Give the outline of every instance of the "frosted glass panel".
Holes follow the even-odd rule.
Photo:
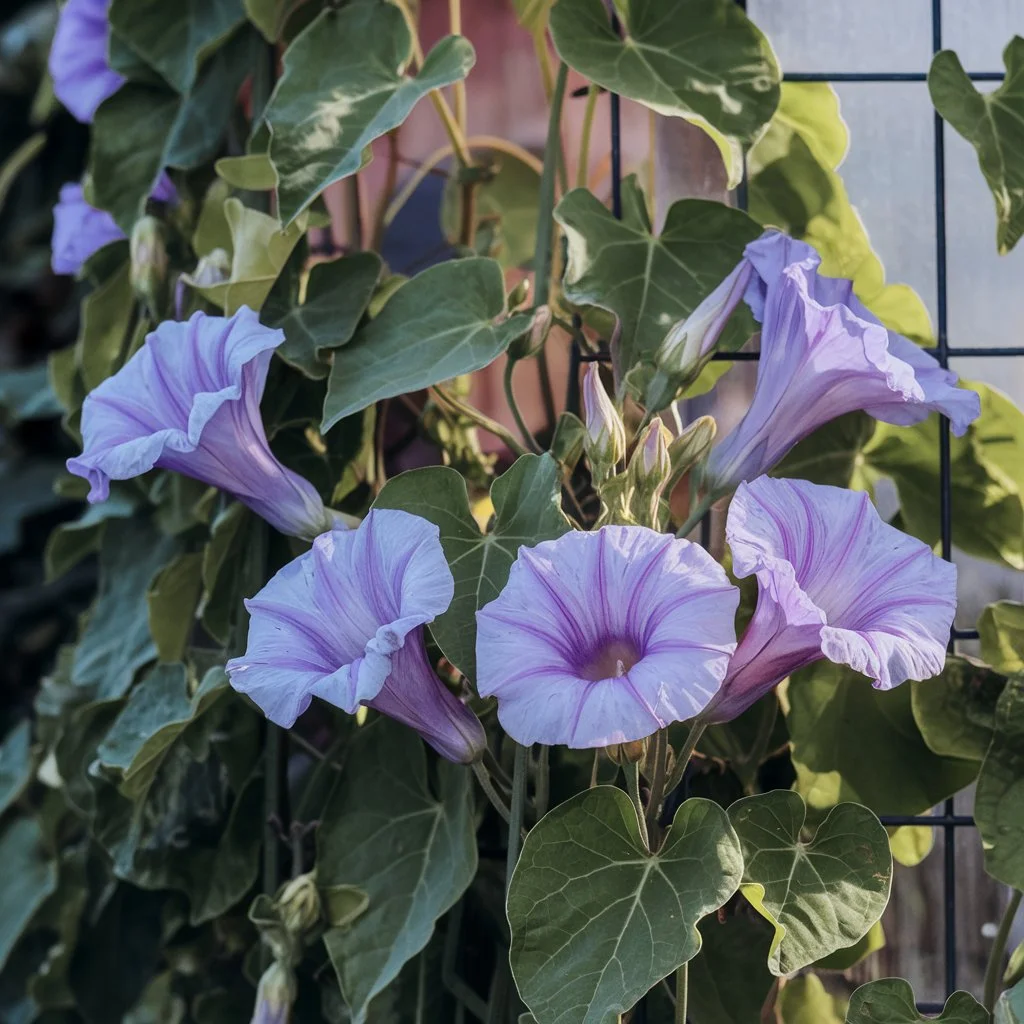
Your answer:
[[[1024,4],[1017,0],[946,0],[943,4],[943,46],[957,51],[965,68],[971,71],[1002,71],[1004,66],[1001,57],[1004,48],[1014,34],[1024,34]]]
[[[915,289],[926,304],[934,324],[936,291],[933,138],[933,112],[924,83],[841,83],[836,86],[843,116],[849,128],[850,147],[840,171],[850,196],[885,267],[888,282],[905,282]]]
[[[929,65],[931,49],[931,0],[748,0],[748,12],[757,25],[769,36],[785,72],[925,71]]]

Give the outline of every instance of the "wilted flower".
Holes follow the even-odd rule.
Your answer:
[[[291,1017],[291,1008],[297,996],[297,988],[293,972],[287,965],[274,961],[260,977],[257,989],[256,1002],[250,1024],[287,1024]]]
[[[811,247],[775,232],[768,232],[746,247],[744,259],[755,271],[744,297],[762,326],[758,377],[751,406],[737,427],[711,452],[706,473],[710,493],[722,494],[774,467],[794,445],[823,424],[847,412],[862,410],[886,422],[903,425],[920,422],[934,411],[950,417],[955,434],[962,435],[981,410],[977,393],[956,387],[957,377],[910,341],[884,327],[853,294],[852,282],[818,275],[820,258]]]
[[[727,530],[735,574],[741,578],[756,574],[759,592],[757,606],[729,666],[725,683],[704,714],[709,722],[730,721],[795,670],[823,658],[846,665],[874,680],[875,686],[886,690],[908,679],[923,680],[941,672],[956,603],[956,569],[921,542],[882,522],[866,494],[794,480],[762,477],[738,488],[729,510]]]
[[[186,322],[166,321],[147,337],[144,345],[117,373],[103,382],[86,397],[82,413],[83,455],[67,461],[69,471],[90,480],[90,502],[106,500],[110,480],[130,479],[156,467],[176,471],[233,494],[283,533],[312,539],[335,523],[312,484],[284,467],[271,452],[258,409],[273,351],[285,339],[282,331],[262,327],[255,312],[245,306],[229,319],[197,312]]]
[[[289,728],[315,695],[351,714],[363,703],[416,729],[442,756],[457,762],[472,762],[482,753],[486,740],[478,718],[443,685],[430,666],[425,653],[423,626],[449,607],[454,594],[454,581],[440,544],[438,528],[422,518],[397,510],[374,509],[356,530],[323,533],[308,551],[281,569],[255,597],[245,602],[250,615],[247,651],[226,665],[233,687],[251,698],[272,722]]]
[[[734,615],[740,594],[713,558],[699,546],[638,526],[607,526],[592,532],[574,532],[531,548],[522,547],[501,595],[477,613],[478,692],[498,698],[498,716],[507,733],[523,745],[536,742],[582,747],[606,746],[640,739],[671,723],[693,717],[708,704],[722,681],[735,644]]]
[[[88,259],[97,251],[110,243],[122,240],[126,237],[109,213],[95,208],[84,199],[82,185],[70,183],[61,187],[58,204],[53,209],[54,225],[51,247],[51,267],[56,274],[77,274]]]
[[[583,392],[586,431],[585,444],[588,456],[595,470],[606,472],[624,458],[626,447],[625,428],[621,417],[604,387],[597,363],[591,363],[584,377]]]
[[[108,57],[110,30],[107,15],[110,0],[68,0],[61,11],[49,55],[49,67],[55,95],[76,119],[84,123],[91,123],[99,105],[120,88],[125,79],[110,67]]]

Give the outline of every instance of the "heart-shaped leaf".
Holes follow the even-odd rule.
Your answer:
[[[318,833],[317,882],[321,888],[343,885],[360,888],[369,898],[367,909],[343,928],[330,928],[323,937],[355,1024],[365,1021],[370,1000],[396,978],[404,964],[427,945],[438,917],[456,902],[473,879],[477,865],[471,777],[466,768],[441,761],[438,767],[438,797],[427,786],[427,764],[422,741],[411,731],[385,718],[358,732],[339,781],[322,816],[323,824]]]
[[[369,143],[401,124],[417,102],[431,91],[465,78],[476,58],[467,39],[453,36],[441,40],[427,56],[415,78],[403,75],[412,53],[412,42],[405,19],[397,5],[373,0],[355,0],[340,7],[332,6],[322,12],[289,46],[284,56],[284,71],[264,115],[271,132],[270,156],[279,173],[278,191],[280,215],[287,225],[328,185],[356,172],[369,161]]]
[[[861,986],[853,993],[847,1013],[846,1024],[922,1024],[928,1020],[937,1024],[989,1024],[989,1013],[968,992],[958,991],[953,993],[946,1002],[943,1012],[936,1018],[923,1016],[917,1011],[912,986],[903,979],[890,978],[872,982]]]
[[[669,209],[661,236],[654,236],[645,201],[634,175],[623,181],[623,218],[617,219],[589,190],[577,188],[566,195],[555,209],[555,217],[565,230],[568,246],[568,258],[564,282],[565,296],[574,303],[599,306],[617,315],[621,325],[617,363],[621,376],[641,360],[652,358],[672,325],[689,314],[728,274],[740,260],[745,245],[761,233],[757,224],[743,212],[715,202],[695,199],[679,200]],[[753,323],[744,306],[723,336],[722,349],[737,348],[753,334]]]
[[[778,105],[781,73],[769,42],[733,0],[637,0],[615,4],[623,22],[623,37],[613,30],[603,0],[559,0],[550,13],[550,29],[559,55],[571,67],[605,88],[641,103],[666,116],[679,116],[704,128],[720,148],[732,188],[742,177],[742,146],[752,142]]]
[[[982,659],[999,672],[1006,674],[1024,672],[1024,604],[1005,600],[988,605],[983,611],[978,622]]]
[[[1024,1024],[1024,983],[1019,982],[1013,988],[1003,992],[1000,996],[994,1009],[993,1024]]]
[[[335,353],[324,408],[322,432],[326,433],[338,421],[373,404],[377,400],[415,391],[485,367],[529,329],[531,317],[518,313],[498,322],[506,310],[503,275],[499,263],[488,258],[472,258],[442,263],[423,272],[397,289],[377,316],[344,347]]]
[[[1003,52],[1006,76],[1002,84],[994,91],[982,93],[975,87],[953,51],[942,51],[934,57],[928,76],[929,93],[939,114],[960,134],[976,148],[981,169],[995,200],[997,215],[997,247],[1001,255],[1010,252],[1024,232],[1024,152],[1020,124],[1024,116],[1024,38],[1015,35]]]
[[[510,961],[519,992],[539,1024],[611,1024],[657,982],[698,953],[701,941],[696,925],[705,916],[723,905],[736,890],[743,869],[739,845],[725,812],[711,801],[694,798],[682,804],[660,850],[654,855],[646,849],[633,805],[620,789],[602,786],[579,793],[550,812],[528,835],[509,887],[507,911],[512,934]]]
[[[526,454],[492,484],[491,497],[496,515],[490,531],[482,534],[470,508],[465,479],[456,471],[446,467],[430,467],[406,472],[388,481],[373,505],[377,507],[400,509],[421,516],[438,526],[444,551],[455,580],[455,594],[449,609],[430,624],[431,633],[445,656],[472,681],[475,677],[476,610],[496,597],[505,584],[521,545],[531,546],[563,535],[571,528],[560,507],[560,476],[558,466],[550,455],[537,456]]]
[[[879,918],[888,903],[892,866],[887,833],[875,815],[865,807],[850,803],[839,804],[830,811],[811,840],[805,842],[801,836],[807,810],[800,795],[792,791],[779,790],[742,799],[729,807],[729,817],[739,837],[744,856],[743,894],[775,926],[776,932],[768,956],[769,969],[776,975],[789,974],[861,939]]]

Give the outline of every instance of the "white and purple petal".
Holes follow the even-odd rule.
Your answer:
[[[643,738],[672,722],[688,719],[700,712],[717,692],[735,645],[734,615],[739,595],[720,567],[702,548],[639,526],[607,526],[591,533],[576,532],[520,551],[502,594],[477,613],[477,681],[480,694],[498,698],[498,716],[507,733],[521,743],[564,744],[571,747],[594,747]]]
[[[127,238],[110,214],[91,206],[84,198],[82,186],[74,182],[61,187],[58,204],[53,209],[54,225],[51,248],[51,265],[54,273],[74,275],[78,273],[89,258],[106,245]]]
[[[451,760],[469,762],[480,755],[486,740],[478,720],[438,679],[427,662],[422,628],[448,607],[454,594],[454,582],[441,546],[437,527],[421,518],[398,510],[372,510],[355,531],[335,530],[319,536],[308,551],[281,569],[255,597],[245,602],[251,616],[246,653],[226,666],[233,688],[248,695],[272,722],[289,728],[317,696],[351,714],[364,703],[415,728],[440,753]]]
[[[737,577],[757,577],[759,594],[755,612],[732,659],[726,681],[706,712],[707,721],[722,722],[737,716],[793,671],[822,658],[847,665],[872,679],[877,688],[888,689],[908,679],[925,680],[941,672],[956,605],[956,566],[937,557],[928,546],[883,522],[866,494],[800,481],[762,477],[739,487],[730,507],[726,532]]]
[[[91,123],[99,105],[120,88],[125,79],[110,67],[108,55],[110,30],[107,14],[110,0],[67,0],[61,11],[55,31],[48,62],[55,95],[76,119],[84,123]]]
[[[883,326],[854,295],[852,282],[819,275],[820,258],[810,246],[775,232],[768,232],[746,247],[744,258],[756,271],[743,297],[762,326],[758,377],[750,408],[738,425],[711,453],[706,474],[709,490],[722,494],[774,467],[794,445],[823,424],[847,412],[863,409],[880,420],[900,425],[916,424],[935,411],[950,417],[954,432],[961,436],[981,411],[977,393],[956,387],[957,377],[913,343]]]
[[[229,319],[197,312],[186,322],[166,321],[147,337],[144,346],[115,374],[103,382],[85,398],[82,415],[83,454],[68,461],[68,470],[90,481],[90,502],[105,500],[111,480],[131,479],[156,467],[173,470],[232,493],[283,533],[310,538],[330,528],[334,521],[312,484],[283,466],[271,452],[262,423],[259,407],[273,350],[284,340],[283,332],[261,326],[256,313],[245,306]]]

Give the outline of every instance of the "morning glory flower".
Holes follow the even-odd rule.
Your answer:
[[[480,695],[497,697],[499,719],[508,734],[522,745],[537,742],[583,748],[640,740],[672,722],[688,719],[701,712],[719,688],[735,645],[734,614],[740,597],[720,566],[701,547],[639,526],[606,526],[594,532],[573,532],[530,548],[522,547],[502,593],[477,613],[477,682]]]
[[[283,567],[255,597],[245,602],[251,616],[246,654],[227,663],[232,687],[250,697],[273,723],[290,728],[316,696],[351,714],[363,703],[414,728],[448,760],[467,763],[479,758],[487,741],[477,717],[448,690],[430,667],[424,645],[424,625],[448,608],[454,594],[454,582],[440,543],[438,527],[421,518],[398,510],[372,509],[356,530],[334,530],[317,537],[310,550]]]
[[[799,441],[830,420],[850,411],[863,410],[882,421],[900,425],[914,425],[936,411],[950,418],[954,433],[961,436],[981,411],[977,393],[956,387],[957,377],[907,339],[885,328],[854,295],[851,281],[819,276],[820,258],[812,247],[771,230],[745,248],[744,260],[755,271],[743,297],[762,326],[758,378],[750,408],[736,428],[711,452],[705,474],[710,493],[723,494],[771,469]]]
[[[99,105],[119,89],[125,79],[111,68],[108,59],[110,28],[107,15],[110,0],[68,0],[61,11],[49,55],[49,67],[55,95],[76,119],[83,123],[91,123]]]
[[[56,274],[77,274],[92,255],[110,243],[123,240],[127,237],[108,212],[95,208],[85,200],[82,186],[77,183],[68,183],[61,187],[58,204],[53,209],[54,225],[51,246],[51,267]],[[178,198],[175,186],[166,173],[162,173],[153,189],[152,198],[161,202],[174,202]]]
[[[82,412],[83,455],[67,460],[68,470],[90,481],[89,502],[100,502],[108,496],[110,480],[128,480],[157,467],[178,472],[231,493],[282,533],[310,539],[333,526],[334,519],[309,481],[285,468],[271,452],[261,419],[259,407],[273,351],[284,341],[284,333],[261,325],[255,312],[245,306],[230,318],[195,313],[187,322],[166,321],[148,335],[144,344],[119,371],[87,395]]]
[[[730,664],[726,680],[705,713],[707,722],[731,721],[793,671],[823,658],[845,665],[872,679],[876,688],[889,689],[908,679],[925,680],[941,672],[956,604],[956,566],[936,556],[926,544],[883,522],[866,494],[795,480],[762,477],[739,487],[728,510],[727,535],[737,577],[757,576],[758,604]]]

